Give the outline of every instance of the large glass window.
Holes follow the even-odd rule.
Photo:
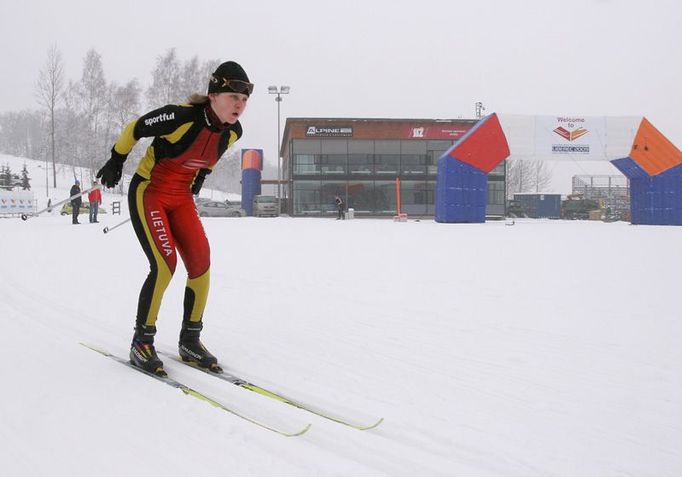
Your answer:
[[[377,175],[382,174],[387,174],[398,175],[400,168],[400,154],[376,154],[375,157],[375,171]]]
[[[429,151],[427,159],[427,173],[430,175],[437,175],[438,169],[438,161],[445,151]]]
[[[406,213],[409,215],[425,215],[427,212],[427,201],[429,197],[427,190],[427,185],[426,181],[411,181],[401,180],[401,211]]]
[[[374,189],[374,181],[350,181],[348,184],[348,195],[347,206],[354,209],[356,213],[373,213],[375,208]]]
[[[505,185],[504,181],[494,181],[488,180],[487,205],[505,205]]]
[[[294,213],[298,215],[321,215],[336,212],[335,196],[338,195],[345,199],[346,195],[346,181],[318,181],[300,180],[294,182]]]
[[[319,160],[320,166],[320,170],[322,174],[347,174],[347,155],[343,154],[327,154],[325,155],[321,155]]]
[[[425,201],[426,207],[426,213],[430,215],[435,215],[435,193],[436,181],[427,181],[425,188],[423,192],[423,197]]]
[[[372,140],[349,140],[347,143],[347,151],[349,155],[368,155],[372,156],[375,152],[374,141]]]
[[[426,172],[427,152],[426,141],[418,140],[403,140],[400,145],[401,149],[401,175],[406,175],[425,174]]]
[[[425,174],[426,172],[427,156],[418,154],[404,154],[401,158],[401,174],[407,174],[405,175],[416,174]]]
[[[316,160],[317,155],[309,154],[296,154],[294,157],[294,174],[299,175],[312,175],[320,173],[320,169],[319,165]]]
[[[292,150],[294,154],[321,154],[321,139],[296,139],[292,141]]]
[[[394,140],[375,140],[375,174],[380,175],[387,175],[398,176],[400,169],[400,162],[401,146],[400,141]]]
[[[320,181],[294,181],[294,213],[298,215],[318,215],[322,212],[321,208],[320,191]]]
[[[375,191],[374,195],[375,201],[375,212],[381,214],[395,214],[397,210],[396,205],[396,185],[395,181],[375,181]]]
[[[337,195],[346,200],[346,181],[320,181],[320,210],[325,213],[337,213],[337,206],[335,202],[335,198]]]
[[[497,176],[501,176],[503,177],[505,173],[505,161],[501,161],[495,168],[489,172],[489,175]]]
[[[349,154],[348,159],[348,169],[350,174],[373,174],[374,160],[373,154]]]
[[[427,143],[427,173],[430,175],[436,175],[437,173],[438,161],[443,154],[453,145],[453,141],[439,140],[429,140]]]

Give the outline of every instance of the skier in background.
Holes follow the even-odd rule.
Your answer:
[[[166,106],[149,112],[127,125],[112,148],[111,157],[97,174],[104,186],[112,188],[120,181],[124,162],[138,140],[143,137],[154,138],[140,162],[129,186],[128,201],[133,228],[150,263],[150,271],[140,291],[135,327],[130,354],[131,362],[142,369],[163,376],[167,375],[154,347],[157,316],[163,295],[174,273],[179,252],[188,273],[185,290],[183,318],[179,341],[179,357],[215,372],[222,372],[215,357],[201,344],[200,335],[203,325],[203,315],[209,290],[210,262],[209,244],[191,194],[198,195],[206,177],[226,150],[243,135],[239,119],[254,88],[246,73],[239,64],[229,61],[219,65],[209,80],[207,95],[192,94],[187,104]]]
[[[98,213],[98,209],[102,202],[102,197],[101,192],[99,188],[91,190],[88,194],[89,208],[89,223],[98,223],[97,217]],[[93,187],[97,186],[97,180],[93,180]]]
[[[81,224],[78,220],[79,210],[80,212],[80,207],[82,203],[82,197],[78,196],[70,201],[72,208],[72,224]],[[75,180],[74,184],[70,190],[70,197],[81,193],[80,184],[79,180]]]

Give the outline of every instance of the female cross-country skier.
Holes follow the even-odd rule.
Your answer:
[[[179,253],[188,273],[184,298],[184,310],[179,341],[179,357],[215,372],[222,372],[215,357],[201,343],[202,318],[209,290],[210,258],[209,245],[192,196],[198,194],[206,177],[226,150],[243,135],[239,119],[254,88],[243,68],[235,62],[229,61],[218,66],[209,81],[207,95],[192,94],[187,104],[166,106],[146,113],[126,126],[112,148],[111,157],[97,173],[103,185],[111,189],[121,180],[123,162],[141,137],[154,137],[140,162],[129,186],[128,199],[131,221],[138,239],[150,265],[150,271],[140,291],[130,357],[131,363],[145,370],[163,376],[167,375],[154,347],[157,317],[162,298],[175,270]]]

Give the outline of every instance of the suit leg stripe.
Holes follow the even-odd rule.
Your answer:
[[[201,321],[206,304],[210,283],[210,269],[200,276],[192,279],[188,278],[186,285],[184,319],[194,322]]]
[[[150,263],[151,272],[145,285],[150,287],[146,294],[151,295],[151,299],[141,298],[141,303],[138,309],[138,313],[145,313],[144,317],[138,316],[138,321],[144,319],[147,326],[151,326],[155,324],[163,295],[172,277],[172,273],[166,261],[158,249],[146,220],[144,202],[144,194],[149,182],[140,178],[131,185],[131,192],[128,197],[131,202],[131,218],[139,239]]]

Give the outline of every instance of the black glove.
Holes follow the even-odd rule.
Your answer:
[[[195,179],[193,185],[192,183],[191,191],[193,195],[198,195],[203,185],[206,176],[212,173],[211,169],[204,168],[200,169]]]
[[[113,188],[118,184],[122,176],[123,165],[128,155],[122,155],[116,152],[115,148],[112,148],[111,157],[97,173],[95,178],[101,178],[101,183],[108,188]]]

